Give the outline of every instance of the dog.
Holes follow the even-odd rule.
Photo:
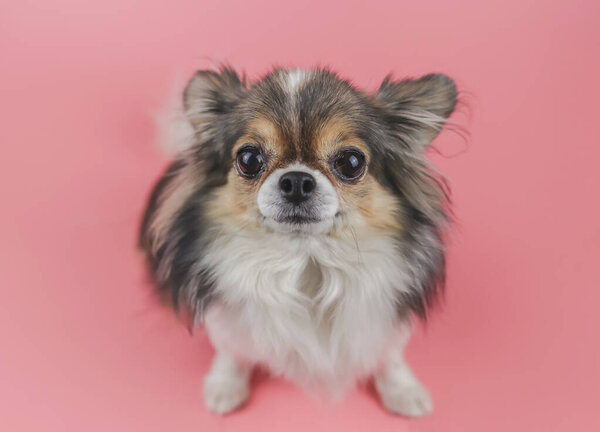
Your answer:
[[[249,378],[254,367],[261,366],[308,389],[339,397],[358,383],[372,378],[385,409],[406,416],[421,416],[432,411],[432,399],[402,357],[415,319],[424,318],[443,290],[445,271],[444,236],[450,221],[447,187],[427,162],[423,152],[442,129],[457,105],[457,90],[452,79],[439,73],[402,81],[387,77],[375,92],[364,92],[328,69],[301,70],[277,68],[253,83],[226,65],[217,70],[198,70],[183,91],[183,112],[190,137],[186,146],[181,147],[151,194],[141,226],[139,243],[145,254],[157,293],[194,327],[203,323],[216,353],[204,383],[205,404],[209,411],[224,414],[241,407],[250,395]]]

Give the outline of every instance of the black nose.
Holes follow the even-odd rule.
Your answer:
[[[280,177],[279,186],[285,199],[294,204],[298,204],[308,199],[314,191],[316,184],[314,177],[309,174],[304,172],[295,171],[293,172],[289,172]]]

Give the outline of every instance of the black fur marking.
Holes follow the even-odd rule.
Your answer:
[[[169,235],[173,250],[173,257],[168,282],[171,292],[173,304],[178,308],[187,296],[189,302],[193,304],[202,303],[210,296],[212,285],[206,274],[206,270],[195,266],[201,258],[205,240],[202,231],[206,224],[202,222],[203,218],[201,202],[202,196],[196,196],[185,205],[173,222]],[[194,283],[193,294],[182,292],[181,289],[187,287],[190,283]]]
[[[167,186],[172,181],[173,177],[185,164],[181,159],[172,163],[167,169],[160,179],[156,183],[149,197],[143,217],[138,237],[138,247],[143,250],[146,254],[147,261],[153,277],[158,268],[158,264],[160,260],[160,256],[155,256],[151,253],[152,245],[152,239],[149,231],[150,225],[159,205],[159,201]]]

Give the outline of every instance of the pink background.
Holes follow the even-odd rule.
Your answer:
[[[358,431],[600,431],[599,264],[600,253],[599,198],[600,1],[382,1],[214,1],[104,0],[3,1],[0,7],[0,292],[0,429],[6,431]],[[360,85],[374,88],[389,70],[400,76],[440,71],[454,76],[468,105],[454,118],[471,132],[469,143],[449,131],[439,136],[432,158],[451,181],[458,223],[451,240],[447,304],[411,344],[408,357],[435,397],[436,411],[429,419],[407,420],[384,413],[371,393],[360,389],[336,406],[311,399],[293,386],[277,379],[259,379],[248,407],[224,419],[204,411],[200,388],[213,351],[202,331],[190,339],[185,329],[153,302],[133,240],[146,194],[168,160],[155,147],[156,129],[152,117],[167,97],[174,77],[225,59],[256,78],[274,64],[306,66],[326,63]]]

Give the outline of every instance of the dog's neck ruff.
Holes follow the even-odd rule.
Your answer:
[[[215,346],[248,361],[265,364],[273,371],[307,386],[323,385],[334,393],[341,392],[376,369],[397,322],[396,300],[398,290],[402,290],[405,278],[394,240],[384,236],[361,239],[355,233],[343,237],[302,235],[286,235],[265,231],[243,232],[233,231],[220,233],[211,245],[204,261],[212,270],[217,300],[206,311],[206,324]]]

